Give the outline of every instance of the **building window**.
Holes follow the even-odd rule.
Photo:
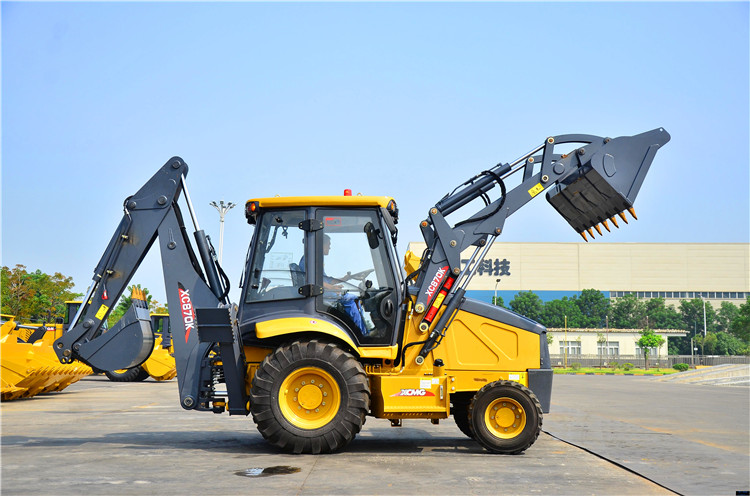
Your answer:
[[[578,341],[560,341],[560,354],[563,355],[567,353],[569,355],[581,355],[581,343]]]
[[[658,355],[658,348],[649,348],[649,352],[648,353],[649,357],[653,357]],[[644,356],[643,352],[643,348],[637,346],[636,349],[636,356],[638,357],[642,357]]]
[[[606,342],[602,343],[598,343],[598,354],[600,355],[615,356],[619,356],[619,342],[613,341],[609,341],[609,343]]]

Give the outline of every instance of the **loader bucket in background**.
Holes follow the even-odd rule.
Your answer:
[[[162,338],[157,336],[154,345],[154,349],[150,357],[142,365],[143,369],[154,379],[158,381],[164,381],[173,379],[176,375],[176,365],[175,360],[171,354],[169,349],[162,347]]]
[[[68,364],[61,364],[53,350],[52,346],[55,336],[54,330],[48,331],[42,339],[38,340],[32,344],[19,339],[25,329],[17,329],[15,322],[7,322],[2,325],[0,332],[1,400],[5,401],[23,398],[29,398],[38,394],[60,391],[84,377],[92,373],[92,369],[83,363],[75,362]]]
[[[593,228],[602,235],[600,224],[609,231],[609,220],[618,228],[617,216],[627,224],[626,210],[636,219],[633,204],[657,151],[670,140],[670,135],[662,127],[631,137],[620,137],[605,141],[604,145],[589,156],[578,154],[579,169],[547,192],[547,200],[587,242],[586,232],[593,238]]]

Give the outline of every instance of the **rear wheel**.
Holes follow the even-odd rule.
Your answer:
[[[351,355],[334,344],[311,340],[299,341],[281,347],[264,359],[254,376],[250,399],[253,418],[264,438],[281,449],[295,453],[327,453],[336,451],[347,445],[361,429],[369,409],[370,393],[367,377],[360,363]]]
[[[117,382],[140,382],[145,380],[149,377],[149,373],[141,366],[137,366],[132,368],[112,371],[104,371],[105,375],[112,381]]]
[[[539,435],[542,425],[542,411],[541,404],[531,390],[517,383],[509,381],[496,381],[485,386],[477,392],[470,406],[469,415],[474,438],[487,450],[494,453],[511,454],[517,454],[523,452],[535,442]]]

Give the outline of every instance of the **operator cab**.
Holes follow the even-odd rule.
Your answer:
[[[246,212],[248,222],[256,226],[243,277],[242,303],[239,316],[243,340],[254,340],[254,324],[260,321],[299,317],[309,317],[330,322],[344,331],[359,346],[389,346],[395,344],[400,311],[402,277],[395,250],[397,211],[394,200],[387,197],[344,196],[340,197],[314,197],[270,198],[247,201]]]

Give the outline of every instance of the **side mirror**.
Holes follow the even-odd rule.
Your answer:
[[[367,222],[364,227],[364,231],[366,234],[370,248],[374,250],[379,247],[379,240],[380,230],[375,228],[372,222]]]

